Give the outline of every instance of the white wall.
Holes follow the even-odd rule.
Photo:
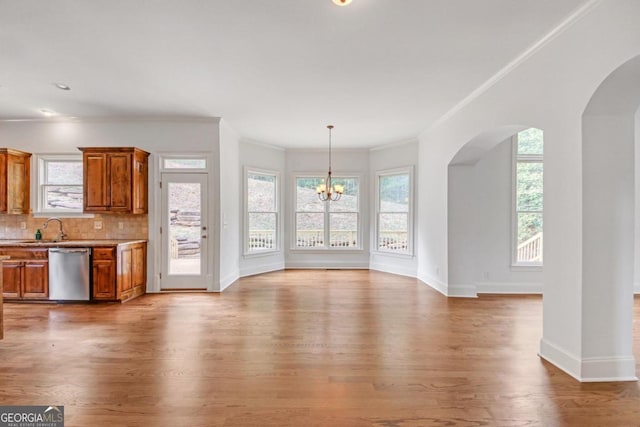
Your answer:
[[[635,116],[635,195],[635,212],[636,216],[635,223],[635,241],[634,252],[635,256],[634,273],[634,293],[640,294],[640,109]]]
[[[370,233],[371,251],[369,265],[370,269],[413,277],[417,277],[417,264],[415,235],[416,231],[416,222],[419,193],[416,186],[419,171],[417,167],[418,155],[418,142],[415,140],[378,148],[370,149],[369,160],[370,189],[371,211],[370,221],[371,227]],[[377,172],[405,167],[413,167],[413,196],[414,216],[413,220],[414,236],[413,247],[415,252],[411,255],[393,255],[375,251],[375,221],[376,185],[375,181]]]
[[[369,268],[369,261],[370,199],[369,194],[370,184],[368,171],[369,167],[369,150],[364,149],[354,150],[345,149],[341,150],[333,149],[333,175],[338,176],[345,174],[352,174],[360,176],[360,215],[362,235],[362,249],[356,250],[349,249],[345,250],[292,249],[295,228],[293,215],[294,209],[294,201],[295,183],[293,178],[296,172],[311,173],[325,178],[328,170],[328,150],[286,150],[286,173],[284,190],[286,202],[284,221],[285,236],[285,260],[286,268]]]
[[[217,192],[212,193],[213,197],[219,194],[220,206],[219,216],[220,226],[220,266],[219,291],[223,290],[239,278],[239,269],[241,242],[240,238],[242,217],[240,209],[240,205],[242,198],[242,187],[238,171],[240,167],[240,144],[238,135],[224,119],[220,121],[220,159],[219,166],[220,186]]]
[[[487,85],[486,90],[467,100],[446,119],[420,135],[420,198],[418,235],[419,278],[435,287],[448,287],[447,262],[447,165],[462,146],[483,132],[509,125],[541,128],[545,133],[545,250],[543,338],[541,342],[540,355],[581,380],[595,380],[582,372],[586,361],[583,353],[582,266],[582,238],[583,224],[580,209],[582,205],[582,113],[599,84],[618,66],[640,53],[640,28],[630,16],[640,16],[640,2],[629,0],[608,1],[588,3],[586,14],[549,38],[510,67],[509,72]],[[619,378],[620,374],[613,370],[610,378]],[[599,313],[587,313],[597,317]]]
[[[478,219],[481,225],[478,230],[477,241],[476,273],[475,278],[478,293],[542,293],[543,279],[542,267],[511,267],[513,239],[512,232],[513,207],[512,193],[513,189],[512,176],[512,167],[513,159],[511,138],[499,144],[476,164],[476,179]]]
[[[244,184],[244,176],[246,167],[274,171],[279,173],[279,214],[278,234],[279,246],[277,251],[263,254],[247,255],[243,246],[245,244],[243,234],[241,229],[240,260],[240,273],[241,277],[272,271],[284,269],[285,265],[284,249],[286,245],[284,238],[284,227],[285,199],[290,195],[285,184],[286,155],[284,149],[243,141],[240,145],[240,182]],[[245,214],[244,195],[247,189],[243,189],[240,205],[241,213]]]
[[[108,120],[38,121],[4,122],[0,123],[0,145],[37,154],[50,153],[80,153],[76,148],[82,146],[135,146],[151,153],[149,172],[149,208],[148,277],[147,290],[151,292],[159,290],[158,276],[160,257],[160,242],[159,238],[160,216],[156,208],[156,201],[159,178],[157,174],[157,153],[183,153],[191,151],[211,154],[214,162],[218,162],[218,119],[175,120],[165,119],[161,120],[145,119],[136,120],[118,119]],[[213,243],[217,236],[209,241],[210,260],[213,270],[217,271],[219,262]],[[211,200],[209,223],[214,223],[214,212],[215,200]]]

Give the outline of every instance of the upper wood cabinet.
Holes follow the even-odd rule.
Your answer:
[[[5,148],[0,148],[0,213],[7,214],[28,214],[30,210],[30,162],[31,154],[16,150]]]
[[[146,214],[148,210],[148,159],[149,153],[134,147],[78,147],[83,153],[83,177],[84,195],[83,208],[84,212]]]

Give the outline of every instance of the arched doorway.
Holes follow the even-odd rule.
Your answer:
[[[633,353],[633,298],[636,209],[635,171],[636,167],[635,152],[638,119],[637,114],[640,103],[640,55],[619,67],[604,80],[593,95],[584,112],[582,119],[582,176],[583,180],[582,201],[583,228],[582,239],[582,343],[580,377],[583,381],[637,380],[635,359]]]

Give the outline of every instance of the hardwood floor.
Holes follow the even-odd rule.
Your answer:
[[[637,382],[581,384],[536,356],[541,331],[542,298],[533,296],[484,296],[478,299],[448,299],[414,279],[367,271],[285,271],[242,279],[222,294],[180,294],[146,295],[125,304],[87,305],[5,304],[5,339],[0,342],[0,405],[49,404],[65,405],[66,426],[373,426],[396,427],[423,426],[640,426],[640,389]],[[640,340],[637,331],[634,346],[636,355],[640,355]],[[640,299],[635,300],[635,318],[640,320]]]

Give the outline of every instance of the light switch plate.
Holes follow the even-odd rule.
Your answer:
[[[102,221],[94,221],[94,229],[99,230],[101,230],[103,228],[103,224]]]
[[[119,230],[123,230],[124,228],[124,223],[122,222],[118,222],[118,228]]]
[[[26,221],[25,223],[24,221],[20,223],[20,228],[22,229],[26,229]]]

